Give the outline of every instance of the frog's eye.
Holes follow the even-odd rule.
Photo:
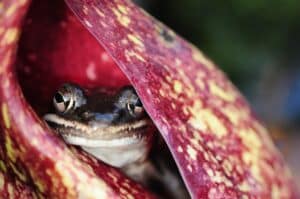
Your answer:
[[[144,114],[144,109],[142,104],[140,100],[139,100],[137,96],[136,95],[137,99],[136,97],[133,101],[129,101],[126,106],[127,109],[130,115],[134,117],[139,117]]]
[[[55,108],[58,113],[63,114],[71,113],[79,107],[86,103],[86,99],[84,96],[83,92],[78,86],[71,84],[64,84],[56,93],[53,98],[53,103]]]
[[[136,118],[142,116],[144,113],[144,109],[142,104],[140,100],[133,87],[129,86],[126,86],[121,90],[119,94],[117,106],[121,109],[125,110],[130,116]]]
[[[74,102],[70,97],[66,96],[59,92],[57,92],[54,97],[53,99],[53,103],[56,110],[57,111],[60,113],[66,113],[70,111],[72,109]]]

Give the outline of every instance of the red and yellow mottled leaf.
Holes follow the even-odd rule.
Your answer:
[[[137,90],[149,114],[165,139],[175,159],[191,195],[195,198],[296,198],[296,194],[289,170],[270,140],[266,131],[256,119],[244,99],[224,75],[197,49],[179,37],[169,29],[154,19],[129,1],[121,0],[65,0],[84,25],[83,27],[61,0],[38,1],[20,0],[2,0],[0,4],[0,78],[1,132],[0,136],[1,146],[1,159],[5,165],[5,171],[1,168],[5,184],[11,184],[0,191],[3,196],[13,188],[17,193],[32,196],[59,198],[154,198],[154,196],[135,183],[128,179],[116,170],[74,149],[67,147],[41,120],[36,114],[42,115],[50,103],[52,93],[61,82],[73,81],[85,86],[93,86],[118,87],[131,82]],[[30,9],[26,17],[24,15],[29,5]],[[123,74],[117,66],[121,67]]]
[[[37,193],[28,186],[23,183],[17,179],[10,176],[5,169],[2,171],[3,167],[4,169],[5,167],[3,162],[0,163],[2,166],[1,165],[0,178],[0,198],[18,198],[27,199],[38,198],[39,194]]]
[[[71,8],[85,25],[111,55],[130,80],[137,90],[148,112],[163,136],[173,154],[192,196],[196,198],[248,198],[252,197],[267,198],[292,198],[294,193],[291,176],[280,155],[271,142],[267,132],[255,118],[244,99],[224,75],[197,49],[179,37],[169,29],[148,15],[129,1],[121,0],[66,0]]]
[[[0,72],[1,130],[1,158],[7,171],[3,179],[5,186],[1,189],[0,194],[4,196],[13,191],[16,196],[36,196],[48,198],[154,198],[154,196],[146,191],[139,185],[128,179],[117,170],[103,164],[92,158],[80,153],[76,150],[71,150],[55,135],[49,129],[36,114],[24,98],[14,69],[17,63],[20,76],[20,81],[24,83],[23,88],[29,99],[33,98],[32,102],[45,104],[44,97],[50,96],[53,87],[50,83],[50,77],[56,86],[62,78],[68,80],[70,76],[78,81],[87,82],[91,79],[87,73],[74,74],[69,76],[64,75],[72,68],[57,67],[55,58],[59,59],[69,54],[63,54],[68,51],[55,52],[50,50],[59,50],[61,43],[64,48],[63,42],[59,39],[60,35],[65,36],[59,29],[54,30],[50,28],[43,33],[43,29],[35,29],[41,23],[33,24],[36,20],[42,22],[43,12],[53,8],[52,2],[62,12],[62,16],[54,15],[43,19],[45,23],[52,24],[52,28],[56,28],[56,17],[62,17],[73,31],[79,25],[77,33],[79,38],[87,35],[82,26],[72,19],[68,22],[70,12],[65,7],[63,2],[55,1],[43,2],[35,1],[31,6],[32,11],[28,15],[21,31],[21,22],[30,2],[22,0],[9,0],[1,2],[0,41]],[[119,77],[119,83],[129,81],[116,70],[110,69],[108,75]],[[109,68],[113,64],[109,57],[104,60],[109,64],[97,63]],[[99,47],[92,53],[98,53],[97,56],[106,53]],[[62,62],[67,65],[76,59],[79,53],[72,59],[68,62]],[[76,41],[72,38],[65,42],[71,44]],[[14,176],[16,181],[9,182],[10,176]],[[22,30],[23,34],[21,41],[17,40]],[[36,36],[32,41],[25,40],[32,36]],[[95,41],[90,47],[99,46]],[[52,42],[47,45],[43,45],[43,41]],[[37,53],[36,60],[31,50]],[[83,64],[84,59],[78,60],[79,64]],[[57,45],[49,46],[57,41]],[[114,86],[110,82],[108,86]],[[76,51],[76,46],[72,50]],[[37,82],[45,84],[39,85]],[[15,51],[19,47],[18,52]],[[103,67],[100,71],[104,71]]]

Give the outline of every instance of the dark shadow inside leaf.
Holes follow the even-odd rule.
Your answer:
[[[99,44],[81,24],[70,10],[66,6],[63,1],[56,0],[54,1],[33,1],[31,8],[24,22],[23,30],[18,52],[17,66],[17,70],[20,82],[26,97],[36,109],[40,113],[44,113],[51,99],[54,92],[62,83],[69,82],[75,82],[84,87],[94,87],[98,86],[111,87],[120,87],[130,83],[128,80],[109,56]]]

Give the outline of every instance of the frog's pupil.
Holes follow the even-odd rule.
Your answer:
[[[56,102],[59,103],[65,102],[64,101],[63,96],[61,94],[57,93],[56,93],[54,97]]]
[[[140,100],[138,99],[135,105],[136,106],[142,107],[142,104]]]

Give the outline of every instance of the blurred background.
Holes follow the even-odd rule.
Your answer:
[[[243,1],[237,0],[218,1],[214,0],[162,0],[134,0],[157,18],[169,26],[182,36],[197,46],[223,70],[246,97],[260,118],[270,130],[272,138],[283,153],[290,165],[300,188],[300,88],[300,0],[247,0]]]

